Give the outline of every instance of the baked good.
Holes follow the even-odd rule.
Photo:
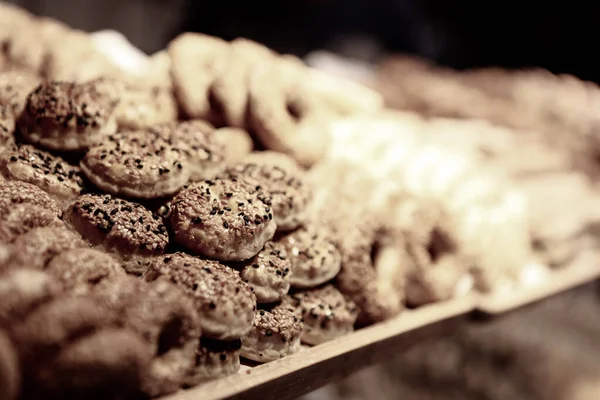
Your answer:
[[[198,344],[194,366],[186,378],[186,386],[193,386],[206,381],[232,375],[238,372],[240,368],[240,358],[241,340],[223,341],[214,340],[203,337]]]

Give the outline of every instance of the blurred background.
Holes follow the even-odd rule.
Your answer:
[[[121,32],[138,47],[149,53],[162,49],[169,40],[182,30],[203,32],[229,39],[242,36],[257,40],[279,51],[304,55],[314,49],[326,49],[361,59],[375,59],[385,52],[405,52],[417,54],[445,65],[461,68],[495,65],[508,67],[541,66],[557,73],[567,72],[588,80],[599,81],[600,59],[592,56],[593,39],[598,32],[596,20],[600,4],[592,1],[546,2],[509,0],[486,2],[463,0],[449,2],[441,0],[352,0],[240,1],[226,0],[213,1],[185,0],[77,0],[12,0],[36,14],[58,18],[75,28],[91,31],[112,28]]]
[[[75,28],[91,31],[114,29],[120,31],[135,45],[147,53],[159,51],[181,31],[197,31],[226,38],[246,37],[259,41],[278,51],[305,56],[315,50],[327,50],[349,58],[374,64],[390,53],[407,53],[417,55],[456,69],[490,66],[513,68],[534,66],[546,68],[555,73],[569,73],[586,80],[600,81],[600,60],[591,49],[598,30],[597,19],[600,3],[575,1],[554,3],[510,0],[492,2],[425,0],[338,0],[266,1],[118,0],[22,0],[11,2],[25,7],[34,14],[56,18]],[[385,364],[369,368],[354,376],[305,397],[312,400],[353,399],[384,399],[449,400],[454,399],[525,400],[600,400],[600,305],[597,287],[588,285],[495,320],[475,323],[463,327],[451,337],[421,345],[406,354],[395,355]]]

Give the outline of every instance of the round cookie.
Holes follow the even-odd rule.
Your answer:
[[[292,273],[290,279],[291,285],[296,288],[308,288],[315,287],[329,281],[337,276],[341,268],[342,257],[335,245],[328,237],[327,233],[323,230],[319,230],[315,228],[301,228],[279,240],[279,241],[286,249],[291,263]]]
[[[13,207],[19,204],[29,204],[41,207],[51,212],[58,217],[62,216],[62,212],[56,203],[47,193],[35,186],[25,182],[0,180],[0,218],[6,217]]]
[[[46,267],[45,271],[53,276],[62,284],[63,290],[68,291],[72,290],[86,292],[90,286],[95,285],[107,279],[111,279],[121,276],[125,274],[123,268],[119,262],[110,255],[99,250],[91,248],[79,248],[65,251],[54,257],[50,263]]]
[[[282,58],[261,69],[251,78],[248,105],[249,125],[265,148],[278,151],[289,155],[302,165],[310,166],[323,157],[328,149],[331,139],[329,135],[328,119],[317,95],[310,90],[307,84],[303,83],[306,78],[306,73],[298,62]]]
[[[240,276],[253,290],[258,303],[272,303],[281,300],[288,293],[290,286],[290,273],[292,266],[286,251],[285,247],[281,244],[269,241],[261,251],[253,258],[243,263],[243,266],[240,272]]]
[[[110,399],[127,398],[139,396],[139,389],[143,376],[149,365],[151,356],[142,339],[137,335],[125,329],[110,328],[97,331],[75,340],[59,351],[55,356],[39,365],[31,378],[30,386],[26,391],[27,398],[62,399]]]
[[[70,205],[65,214],[65,219],[90,243],[101,246],[107,250],[116,254],[126,262],[125,268],[132,273],[142,273],[145,268],[145,260],[149,257],[163,253],[168,246],[169,240],[167,229],[160,217],[139,204],[116,198],[109,195],[93,195],[89,194],[80,197]]]
[[[276,57],[275,53],[263,45],[247,39],[237,38],[230,43],[226,62],[221,71],[216,76],[210,87],[210,97],[213,102],[213,108],[222,112],[221,118],[226,126],[242,128],[246,126],[248,95],[248,88],[251,75],[257,66],[269,62]]]
[[[81,151],[85,150],[95,143],[104,141],[104,137],[116,131],[115,110],[119,100],[103,92],[94,82],[78,84],[70,82],[55,82],[40,84],[29,96],[19,124],[22,136],[28,141],[51,150],[70,151]]]
[[[170,393],[178,389],[184,382],[186,375],[193,366],[195,351],[201,331],[197,314],[193,302],[176,286],[165,280],[149,283],[130,276],[105,281],[94,289],[94,295],[106,308],[111,309],[119,316],[123,325],[140,335],[145,341],[153,357],[151,363],[142,380],[142,389],[148,395],[154,397]]]
[[[212,260],[205,260],[182,253],[175,253],[155,258],[144,275],[145,280],[150,282],[162,279],[168,280],[175,284],[188,296],[193,300],[197,311],[200,317],[200,323],[204,336],[215,339],[228,340],[240,338],[251,328],[252,320],[256,307],[256,299],[250,287],[241,280],[237,271]]]
[[[7,400],[16,400],[20,390],[21,380],[18,356],[10,340],[4,332],[0,331],[0,398]]]
[[[35,185],[48,193],[60,203],[71,201],[82,193],[84,189],[84,185],[80,169],[65,162],[61,157],[53,155],[47,152],[39,150],[30,145],[22,145],[17,147],[13,146],[10,150],[6,151],[0,155],[0,171],[5,178],[9,180],[17,180],[27,182]]]
[[[197,181],[212,178],[220,172],[224,165],[226,152],[226,148],[222,143],[215,139],[212,126],[204,121],[200,120],[192,120],[188,121],[166,124],[153,127],[151,131],[156,134],[162,139],[170,143],[174,143],[177,148],[187,160],[187,164],[190,171],[190,181]]]
[[[6,104],[13,112],[14,116],[20,117],[26,105],[28,95],[39,85],[40,81],[39,77],[34,74],[24,70],[18,69],[14,69],[0,72],[0,104]]]
[[[100,303],[89,297],[80,297],[62,296],[40,306],[31,312],[23,321],[13,325],[11,329],[11,335],[23,361],[23,367],[27,369],[33,369],[37,363],[35,361],[50,357],[71,342],[100,328],[112,326],[116,323],[116,316],[112,311],[102,307]]]
[[[19,237],[13,242],[10,261],[11,267],[14,268],[44,269],[49,262],[57,255],[64,251],[76,248],[84,248],[89,246],[77,233],[66,228],[64,224],[57,226],[50,226],[34,228]]]
[[[54,211],[40,206],[28,203],[16,204],[8,210],[7,214],[0,219],[0,243],[11,243],[19,236],[26,233],[35,228],[49,226],[63,226],[63,222],[58,217]]]
[[[82,170],[88,179],[99,188],[109,193],[133,198],[148,199],[168,196],[177,192],[188,182],[190,175],[187,163],[182,159],[180,151],[171,143],[145,131],[123,132],[107,136],[106,140],[91,147],[82,160],[80,164]]]
[[[168,46],[168,52],[172,60],[171,71],[176,96],[184,112],[191,118],[203,118],[213,122],[216,118],[215,114],[221,114],[218,109],[214,111],[210,96],[210,88],[215,78],[223,69],[227,61],[227,55],[229,50],[228,43],[221,39],[214,37],[197,33],[183,33],[175,38]]]
[[[225,127],[214,130],[211,134],[214,140],[222,145],[225,150],[225,159],[227,163],[231,164],[240,160],[254,149],[254,144],[250,135],[245,130],[237,128]]]
[[[218,341],[202,337],[197,348],[196,353],[195,363],[191,371],[189,372],[185,382],[187,386],[193,386],[206,381],[220,378],[232,375],[238,372],[240,368],[240,356],[241,340],[225,341]]]
[[[0,153],[14,142],[14,138],[13,134],[15,129],[15,119],[12,110],[7,106],[1,103],[0,104]]]
[[[251,185],[258,186],[270,197],[272,213],[280,231],[287,231],[295,229],[306,220],[308,206],[312,197],[312,193],[309,187],[304,181],[303,173],[298,167],[294,160],[285,155],[272,152],[257,152],[249,155],[238,163],[229,167],[226,172],[228,176],[241,178],[249,181]]]
[[[129,83],[124,85],[119,105],[116,111],[116,118],[119,130],[131,130],[147,128],[152,126],[177,120],[178,114],[177,105],[170,89],[156,86],[147,86],[143,84],[133,84]]]
[[[327,285],[320,288],[295,293],[288,296],[283,300],[282,304],[289,307],[298,317],[302,318],[303,322],[302,342],[311,345],[316,345],[342,336],[352,332],[358,315],[357,309],[355,305],[351,300],[347,299],[332,285]]]
[[[191,251],[216,259],[226,261],[239,261],[246,260],[256,255],[273,236],[276,230],[276,224],[270,211],[271,201],[259,186],[254,186],[245,181],[234,178],[216,178],[197,183],[183,190],[173,199],[170,220],[176,242]]]
[[[242,357],[259,362],[267,362],[279,359],[299,351],[300,347],[300,338],[302,333],[303,325],[301,319],[296,316],[287,307],[279,305],[269,310],[259,310],[255,316],[252,329],[242,339],[242,346],[241,353]]]
[[[0,326],[4,328],[9,326],[23,319],[31,312],[39,306],[51,300],[60,294],[61,288],[60,284],[51,276],[41,271],[26,269],[16,269],[6,272],[0,276],[0,298],[2,298],[2,302],[0,302]]]

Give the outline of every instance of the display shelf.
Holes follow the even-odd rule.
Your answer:
[[[451,333],[475,309],[475,297],[469,295],[454,300],[426,306],[413,310],[408,310],[394,319],[362,329],[333,341],[313,347],[305,348],[297,353],[276,361],[252,367],[243,366],[238,374],[210,382],[164,397],[163,400],[258,399],[293,399],[346,376],[365,367],[388,359],[391,355],[429,338],[438,337]]]
[[[480,297],[477,303],[477,311],[493,316],[501,314],[538,301],[543,299],[593,281],[600,279],[600,263],[598,260],[599,253],[595,252],[586,252],[577,257],[571,264],[563,268],[554,270],[544,281],[532,286],[528,286],[512,290],[512,291],[495,295],[491,294]]]

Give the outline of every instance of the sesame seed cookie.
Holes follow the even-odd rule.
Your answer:
[[[26,182],[14,181],[0,180],[0,218],[6,217],[12,208],[19,204],[31,204],[48,210],[58,217],[62,217],[62,212],[55,201],[47,193],[35,186]]]
[[[71,204],[65,214],[65,220],[88,241],[96,246],[100,246],[117,255],[126,262],[125,268],[132,273],[142,273],[145,268],[145,263],[138,264],[136,260],[162,254],[168,246],[169,239],[167,230],[160,217],[139,204],[116,198],[109,195],[94,195],[88,194],[80,197]],[[142,270],[137,270],[138,266]]]
[[[240,358],[241,340],[225,341],[218,341],[202,337],[196,350],[195,364],[191,371],[186,378],[186,386],[193,386],[206,381],[220,378],[232,375],[238,372],[240,368]]]
[[[57,255],[64,251],[76,248],[84,248],[89,246],[78,233],[71,231],[64,224],[56,226],[49,226],[33,228],[26,233],[16,238],[12,245],[11,257],[9,263],[12,268],[44,269],[49,262]]]
[[[142,381],[143,392],[153,397],[170,393],[178,389],[184,382],[185,377],[193,365],[197,343],[201,333],[198,316],[193,303],[178,287],[167,281],[161,280],[150,283],[129,276],[105,281],[94,289],[93,295],[106,307],[113,310],[119,315],[123,325],[142,336],[147,344],[153,357],[149,368],[144,374]]]
[[[221,117],[225,125],[232,127],[242,128],[246,126],[249,81],[254,69],[259,65],[269,62],[275,58],[275,53],[261,44],[247,39],[239,38],[232,41],[229,46],[229,50],[226,56],[227,60],[221,71],[216,76],[210,87],[210,97],[213,101],[213,108],[222,113]]]
[[[81,169],[89,180],[100,189],[109,193],[133,198],[148,199],[168,196],[177,192],[188,182],[190,175],[189,169],[179,150],[171,143],[145,131],[121,132],[117,134],[107,136],[106,140],[91,147],[80,163]]]
[[[315,287],[329,281],[337,276],[340,271],[342,258],[340,253],[333,242],[328,237],[326,231],[313,228],[301,228],[279,240],[279,241],[286,249],[291,262],[292,272],[290,279],[291,285],[296,288],[308,288]]]
[[[13,146],[13,147],[0,155],[0,173],[8,180],[17,180],[34,184],[46,192],[61,204],[71,201],[80,195],[84,189],[84,185],[80,169],[67,163],[60,157],[38,149],[30,145]]]
[[[286,251],[285,247],[281,244],[269,241],[261,251],[254,257],[244,263],[240,272],[240,276],[253,290],[258,303],[271,303],[281,300],[288,293],[290,286],[290,273],[292,266]]]
[[[115,258],[109,254],[93,248],[79,248],[65,251],[54,257],[44,270],[59,281],[65,291],[87,292],[90,286],[97,284],[106,279],[111,279],[125,274],[120,262]]]
[[[2,302],[0,302],[0,325],[4,328],[9,326],[23,319],[36,308],[58,296],[61,292],[61,285],[51,276],[44,272],[28,269],[15,269],[4,273],[0,277],[0,298],[2,298]]]
[[[260,186],[266,195],[270,197],[272,213],[280,231],[289,231],[298,227],[306,220],[308,207],[312,198],[312,191],[304,181],[303,173],[293,159],[285,155],[272,152],[258,152],[252,153],[236,164],[229,167],[225,173],[230,176],[248,180],[251,185]]]
[[[331,141],[328,130],[328,118],[316,94],[311,91],[304,82],[307,73],[295,62],[280,58],[257,71],[251,78],[248,105],[249,125],[265,148],[282,152],[289,155],[304,166],[310,166],[323,157],[327,150]]]
[[[21,134],[28,141],[51,150],[70,151],[81,151],[85,150],[95,143],[100,142],[108,135],[115,132],[116,128],[115,111],[118,101],[102,92],[93,82],[78,84],[70,82],[54,82],[40,84],[29,96],[19,124]]]
[[[150,361],[150,355],[142,339],[137,335],[125,329],[109,328],[93,332],[88,335],[78,338],[70,343],[50,359],[39,362],[35,372],[31,374],[28,387],[25,391],[25,398],[64,399],[118,399],[135,397],[139,395],[139,388],[143,375],[147,369]]]
[[[226,149],[225,145],[216,139],[211,125],[201,120],[191,120],[182,122],[160,125],[153,127],[151,131],[167,142],[174,144],[187,159],[187,164],[190,171],[190,181],[198,181],[204,179],[208,179],[215,176],[222,170],[225,161]]]
[[[299,351],[300,347],[300,338],[302,333],[303,325],[301,319],[294,315],[294,313],[284,306],[279,305],[269,310],[259,310],[255,316],[252,330],[242,338],[242,346],[241,353],[242,357],[259,362],[267,362],[279,359]]]
[[[0,331],[0,398],[7,400],[16,400],[19,393],[21,382],[20,370],[18,356],[11,341],[4,332]]]
[[[197,33],[183,33],[175,38],[168,46],[168,52],[172,60],[171,71],[176,96],[184,112],[191,118],[203,118],[212,122],[215,118],[210,96],[210,88],[215,78],[223,69],[227,61],[229,46],[224,40],[214,37]]]
[[[295,293],[288,296],[283,300],[282,304],[289,307],[298,316],[303,320],[302,342],[311,345],[316,345],[342,336],[352,332],[357,318],[358,312],[356,305],[350,300],[346,298],[332,285],[327,285],[323,287]]]
[[[178,114],[178,108],[172,93],[170,89],[157,86],[149,86],[142,84],[136,84],[126,83],[121,93],[120,102],[116,111],[116,117],[119,130],[136,129],[140,129],[177,120]]]
[[[271,201],[258,185],[254,186],[244,181],[233,178],[216,178],[197,183],[183,190],[173,199],[170,220],[177,243],[190,250],[208,257],[224,261],[239,261],[246,260],[256,255],[263,248],[264,244],[274,236],[276,229],[276,224],[270,211]]]
[[[204,336],[215,339],[224,340],[236,339],[242,336],[251,328],[252,320],[256,307],[256,299],[250,288],[239,276],[238,272],[215,261],[205,260],[182,253],[176,253],[158,257],[150,264],[144,276],[144,280],[152,282],[161,279],[168,280],[175,284],[188,296],[194,301],[196,309],[200,317],[200,323]]]
[[[24,203],[20,204],[16,204],[8,211],[6,215],[0,218],[0,242],[5,243],[11,243],[19,236],[26,233],[35,228],[49,226],[61,226],[64,224],[53,211],[34,204]]]
[[[16,118],[20,117],[26,105],[28,95],[39,85],[40,81],[38,76],[30,72],[18,69],[9,70],[0,72],[0,103],[9,106],[12,110]]]

